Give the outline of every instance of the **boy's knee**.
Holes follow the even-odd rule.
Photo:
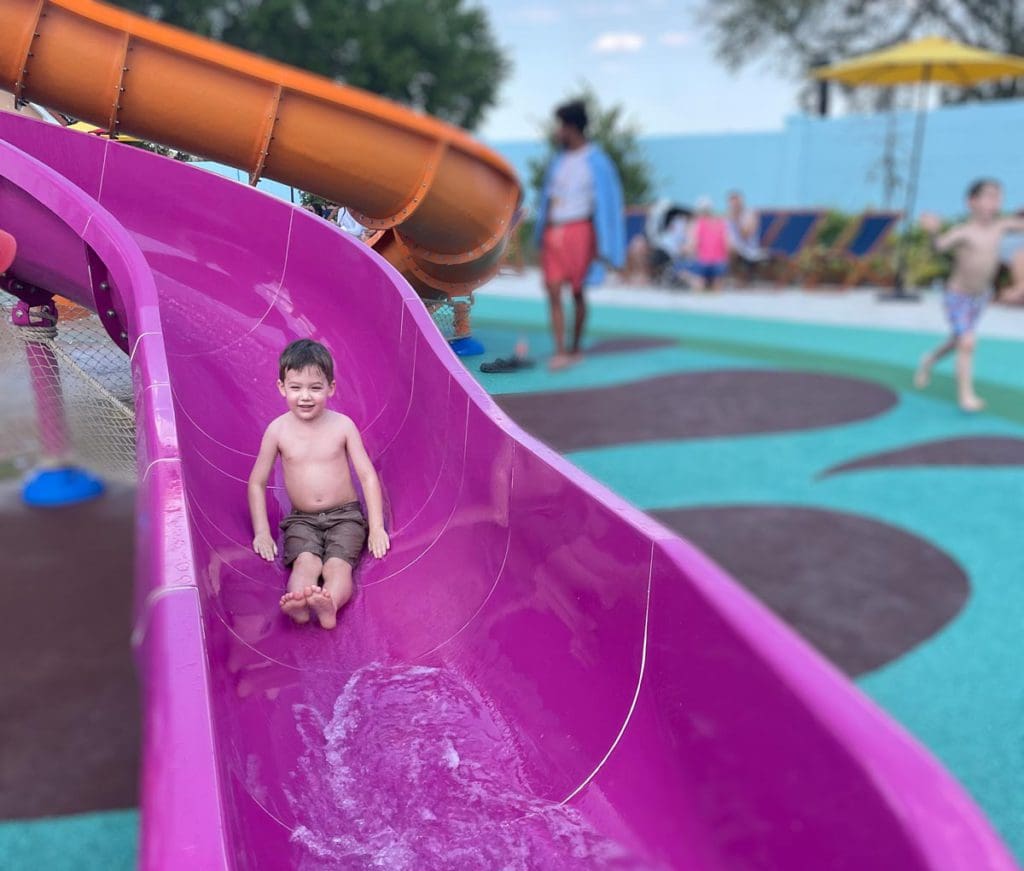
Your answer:
[[[352,571],[352,566],[346,559],[334,556],[327,559],[323,566],[325,576],[340,576],[351,575]]]
[[[957,339],[957,348],[965,352],[971,352],[975,349],[976,341],[975,335],[971,332],[960,335]]]
[[[298,570],[303,572],[310,571],[315,571],[319,572],[322,567],[322,561],[318,556],[310,552],[303,551],[297,556],[293,564],[293,570]]]

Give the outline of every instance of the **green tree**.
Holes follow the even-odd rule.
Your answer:
[[[641,204],[650,201],[653,195],[652,170],[639,145],[639,128],[625,117],[625,107],[619,104],[602,108],[592,87],[584,85],[577,94],[567,97],[563,102],[580,99],[586,103],[589,122],[587,136],[603,148],[616,165],[623,187],[625,203],[630,204]],[[529,162],[530,187],[538,193],[542,187],[546,169],[557,149],[554,138],[556,125],[553,119],[544,126],[545,138],[549,146],[544,156]]]
[[[113,0],[117,4],[152,17],[392,99],[472,130],[479,125],[487,109],[495,104],[499,86],[510,70],[510,63],[496,41],[485,11],[460,0],[229,0]]]
[[[137,140],[131,139],[126,144],[182,162],[192,162],[198,160],[194,155],[152,142],[144,140]]]
[[[892,45],[903,40],[938,33],[978,47],[1005,53],[1024,54],[1024,2],[1017,0],[803,0],[704,0],[697,16],[710,33],[718,57],[731,69],[736,69],[773,57],[780,68],[797,76],[805,76],[809,69],[823,62],[832,62]],[[1016,97],[1024,94],[1023,80],[1009,80],[966,89],[945,88],[941,94],[946,102]],[[872,103],[887,99],[870,90],[861,93]]]

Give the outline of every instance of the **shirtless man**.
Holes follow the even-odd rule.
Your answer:
[[[375,558],[383,557],[391,545],[384,527],[381,486],[352,419],[326,408],[327,400],[335,394],[334,363],[327,348],[306,338],[288,345],[280,355],[278,388],[290,409],[267,426],[248,484],[248,500],[254,530],[253,551],[271,562],[279,551],[270,532],[266,503],[266,487],[275,459],[281,456],[285,487],[293,509],[280,525],[284,538],[284,565],[292,568],[286,592],[280,601],[281,610],[296,623],[308,623],[312,614],[325,630],[336,626],[336,613],[352,596],[352,574],[367,536],[367,524],[348,469],[350,460],[360,481],[367,504],[369,549]]]
[[[973,183],[968,191],[967,200],[970,214],[968,220],[940,234],[941,220],[933,214],[922,214],[920,221],[922,228],[931,236],[934,248],[940,252],[953,251],[954,264],[944,296],[945,309],[951,328],[951,335],[944,343],[922,358],[914,379],[916,388],[924,388],[929,382],[932,369],[937,362],[951,352],[956,350],[956,381],[959,406],[965,411],[976,412],[984,407],[984,402],[975,392],[973,382],[973,354],[976,344],[975,327],[991,295],[994,281],[1000,265],[1000,243],[1005,233],[1024,230],[1024,218],[1016,217],[1001,218],[1002,189],[998,181],[983,179]]]

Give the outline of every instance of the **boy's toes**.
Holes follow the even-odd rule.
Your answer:
[[[336,608],[333,600],[329,593],[319,588],[318,591],[309,601],[309,605],[316,617],[322,627],[329,629],[334,627],[336,623]]]
[[[304,623],[309,621],[310,617],[305,598],[300,592],[289,592],[282,597],[280,606],[283,613],[298,623]]]

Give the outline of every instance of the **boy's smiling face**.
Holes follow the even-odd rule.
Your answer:
[[[334,395],[336,383],[327,381],[323,372],[317,367],[311,366],[301,370],[288,370],[283,381],[278,380],[278,388],[285,399],[291,412],[303,421],[311,421],[317,418],[326,408],[327,399]]]

